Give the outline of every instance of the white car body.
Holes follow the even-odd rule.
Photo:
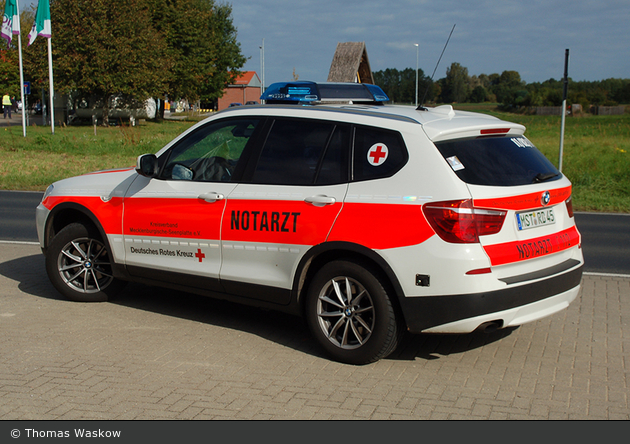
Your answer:
[[[547,182],[503,187],[468,184],[457,177],[458,162],[441,156],[434,143],[486,136],[506,138],[525,145],[524,127],[485,115],[455,111],[450,106],[419,110],[409,107],[360,105],[302,106],[263,106],[233,107],[195,125],[157,153],[158,160],[180,142],[211,123],[237,118],[292,119],[381,128],[399,134],[409,155],[403,166],[390,177],[320,185],[295,185],[222,181],[165,180],[130,169],[94,173],[59,181],[50,188],[37,210],[38,236],[45,253],[58,232],[75,218],[95,225],[110,251],[115,278],[168,286],[299,314],[304,313],[307,290],[316,268],[333,259],[350,258],[359,264],[370,263],[399,313],[398,325],[412,332],[466,333],[489,326],[501,328],[534,321],[566,308],[579,292],[583,262],[580,239],[570,208],[571,182],[563,176]],[[505,216],[498,233],[480,235],[477,242],[452,243],[438,235],[426,216],[428,205],[468,199],[476,207]],[[517,212],[525,223],[544,210],[554,221],[531,229],[518,230]]]

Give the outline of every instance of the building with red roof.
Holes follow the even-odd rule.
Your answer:
[[[259,103],[262,92],[260,79],[255,71],[245,71],[235,81],[235,82],[226,88],[222,97],[218,99],[218,103],[217,110],[219,111],[228,108],[233,103],[239,103],[243,105],[249,102],[254,101]]]

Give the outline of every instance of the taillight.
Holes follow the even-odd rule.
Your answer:
[[[444,241],[452,243],[479,243],[479,236],[495,234],[500,231],[505,219],[507,212],[505,211],[477,208],[473,207],[472,199],[454,201],[434,202],[428,203],[423,206],[423,213],[434,230]]]
[[[482,135],[490,135],[505,134],[509,132],[511,128],[496,128],[492,129],[484,129],[480,131],[481,136]]]
[[[574,216],[572,202],[572,196],[570,196],[565,202],[567,209],[569,217],[573,218]]]

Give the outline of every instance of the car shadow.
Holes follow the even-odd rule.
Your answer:
[[[442,356],[464,353],[471,350],[486,346],[502,339],[513,333],[518,327],[511,327],[489,332],[477,331],[466,334],[405,334],[395,352],[390,355],[387,359],[402,360],[413,360],[417,358],[425,360],[433,360],[438,359]]]
[[[327,357],[312,337],[302,318],[280,312],[257,308],[185,292],[151,286],[129,283],[122,292],[108,302],[117,305],[197,322],[252,334],[300,352],[327,359]],[[490,333],[476,332],[469,334],[405,334],[398,347],[387,359],[394,360],[412,361],[416,359],[429,360],[438,359],[442,356],[461,353],[484,346],[510,335],[514,329],[503,329]],[[17,282],[20,291],[35,296],[48,299],[65,301],[64,297],[58,293],[50,283],[46,274],[43,255],[32,255],[0,263],[0,274]]]
[[[18,289],[23,292],[38,297],[55,300],[66,300],[63,296],[56,291],[48,279],[45,269],[45,262],[43,254],[36,254],[34,255],[22,257],[0,263],[0,274],[8,278],[18,282]]]

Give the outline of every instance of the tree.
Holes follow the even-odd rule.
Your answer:
[[[75,91],[100,98],[96,106],[103,107],[105,125],[108,121],[108,112],[113,100],[123,99],[134,104],[162,94],[166,83],[164,73],[172,64],[164,55],[166,47],[164,41],[151,25],[151,17],[145,1],[131,0],[113,3],[107,0],[52,0],[51,5],[51,17],[55,18],[53,33],[53,57],[56,92],[68,94]],[[39,38],[29,49],[29,71],[40,83],[47,79],[46,39]]]
[[[392,102],[401,103],[415,103],[416,81],[416,75],[415,70],[411,68],[407,68],[402,71],[395,69],[388,68],[387,70],[374,72],[373,76],[375,84],[381,87],[388,96]],[[427,92],[425,100],[431,100],[433,97],[432,81],[425,75],[422,69],[418,69],[418,99],[420,102],[425,92]]]
[[[481,103],[486,101],[487,99],[488,94],[486,90],[483,86],[479,85],[472,90],[472,91],[469,97],[469,100],[473,103]]]
[[[462,67],[459,63],[453,62],[449,68],[447,68],[446,77],[443,83],[442,98],[445,103],[464,102],[467,98],[469,94],[468,68]]]
[[[168,72],[167,84],[164,92],[172,97],[185,98],[191,101],[195,100],[216,101],[222,94],[227,85],[233,83],[246,61],[236,37],[237,33],[231,18],[231,5],[218,5],[212,0],[146,0],[152,14],[152,25],[165,41],[167,46],[165,56],[173,63]]]
[[[20,82],[18,62],[18,55],[17,51],[10,49],[0,49],[0,94],[4,95],[6,93],[12,96],[19,96],[19,86]],[[6,42],[2,40],[1,44]]]
[[[618,90],[615,96],[615,100],[620,103],[624,103],[625,104],[630,103],[630,80],[626,79],[624,82],[623,86]]]
[[[150,97],[161,98],[166,95],[177,98],[212,101],[218,99],[227,85],[233,82],[246,60],[241,53],[232,21],[230,5],[216,5],[213,0],[128,0],[117,2],[106,0],[51,0],[51,15],[53,19],[53,53],[56,90],[59,94],[77,91],[103,100],[96,106],[104,106],[105,114],[113,98],[141,102]],[[45,39],[38,39],[28,50],[28,60],[25,64],[36,82],[45,82],[47,78],[47,60]]]
[[[433,82],[419,70],[420,78],[419,94],[421,98],[425,91],[429,91],[425,103],[431,102],[433,96],[446,103],[469,101],[475,103],[488,101],[501,103],[501,107],[512,110],[525,107],[550,106],[561,106],[563,101],[563,87],[565,83],[561,80],[549,79],[543,82],[526,84],[518,72],[508,70],[498,73],[468,76],[468,70],[457,63],[453,63],[447,70],[446,77]],[[586,111],[590,105],[614,105],[619,103],[626,104],[630,103],[630,79],[607,79],[599,81],[587,81],[575,82],[569,79],[568,103],[581,105]],[[415,90],[415,75],[413,69],[409,68],[402,71],[390,68],[373,73],[375,83],[385,91],[392,101],[402,103],[412,103]]]
[[[512,108],[520,106],[523,102],[528,93],[525,82],[522,81],[519,73],[515,71],[504,71],[499,75],[491,75],[492,83],[491,90],[496,96],[497,101],[505,108]]]
[[[374,72],[373,76],[375,84],[381,87],[388,96],[392,102],[398,102],[400,93],[399,93],[401,85],[400,73],[397,69],[393,68],[388,68],[387,70]]]
[[[237,40],[237,31],[233,24],[231,15],[232,9],[230,5],[226,4],[222,5],[214,5],[212,10],[213,12],[209,23],[211,32],[213,37],[213,47],[211,48],[214,52],[212,59],[214,70],[208,79],[201,91],[201,97],[207,100],[216,100],[223,95],[223,92],[228,85],[233,83],[247,59],[242,53],[240,44]]]

